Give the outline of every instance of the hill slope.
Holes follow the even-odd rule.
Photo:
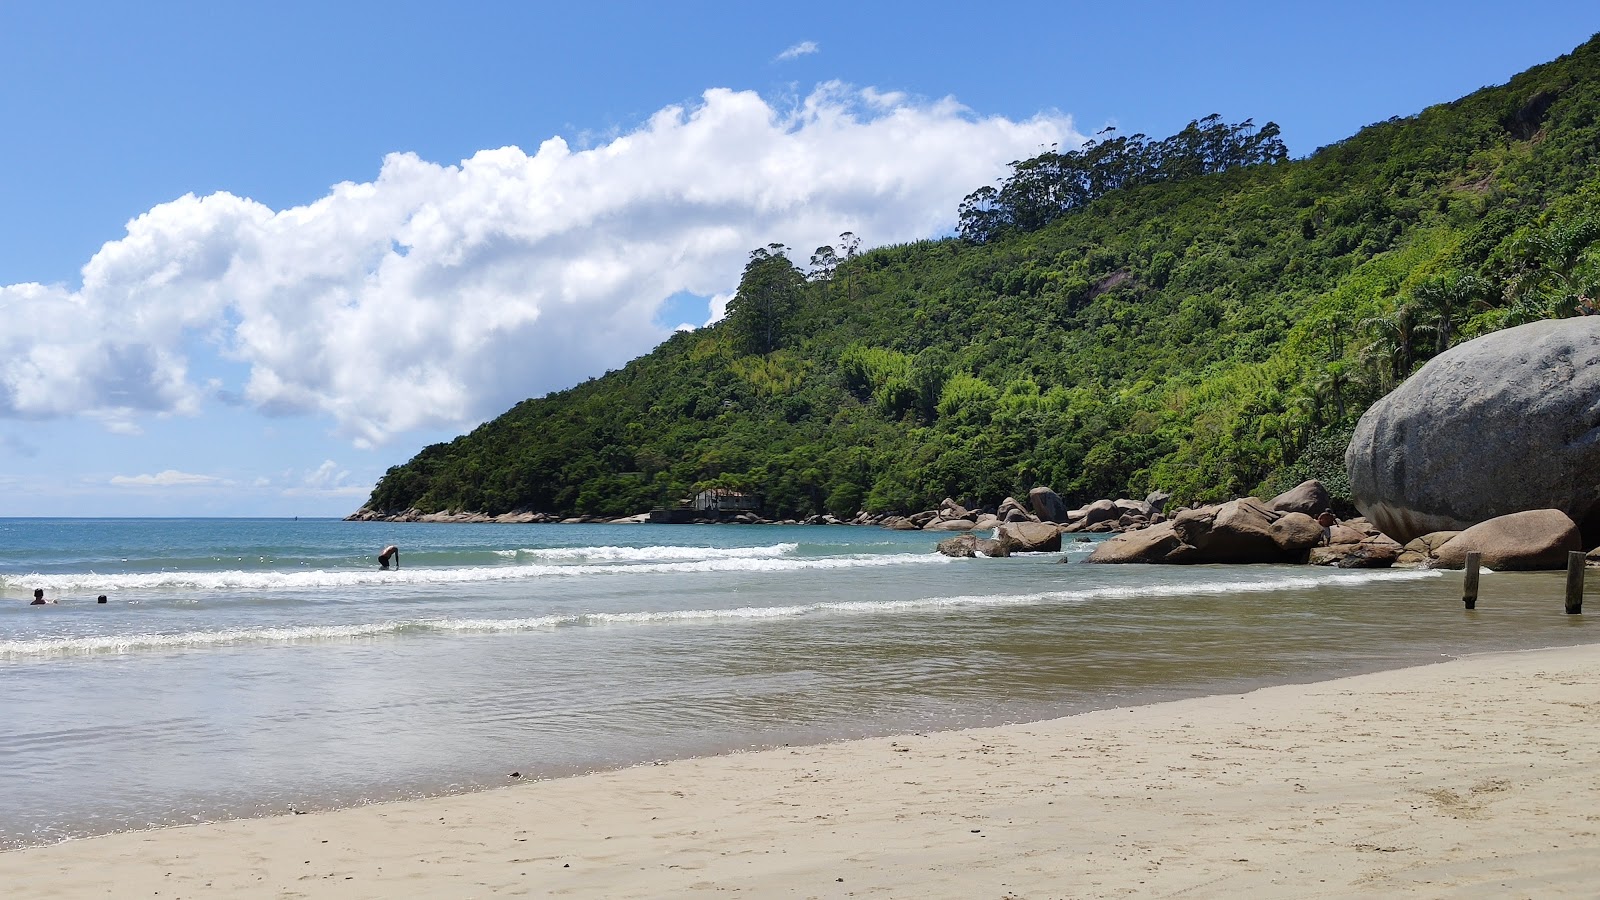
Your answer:
[[[858,255],[832,247],[816,256],[808,279],[776,244],[755,252],[726,321],[674,337],[621,370],[517,407],[452,442],[429,446],[378,482],[367,508],[619,515],[674,501],[708,485],[755,491],[771,516],[926,509],[947,495],[980,506],[1046,483],[1072,501],[1166,489],[1182,501],[1275,490],[1313,474],[1339,489],[1347,433],[1363,408],[1428,358],[1458,340],[1528,319],[1585,310],[1600,278],[1600,40],[1598,36],[1562,58],[1449,104],[1378,124],[1302,160],[1259,159],[1223,171],[1125,182],[1065,201],[1048,216],[987,218],[966,237],[883,248]],[[1061,160],[1016,163],[1011,189]],[[968,198],[973,209],[1006,202],[1003,191]]]

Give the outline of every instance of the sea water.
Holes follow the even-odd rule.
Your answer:
[[[1068,541],[1063,552],[957,560],[936,553],[937,534],[839,526],[466,525],[360,523],[331,520],[0,520],[0,848],[112,831],[441,794],[637,763],[750,748],[1041,719],[1073,712],[1391,668],[1470,652],[1594,641],[1584,617],[1563,616],[1560,574],[1487,575],[1477,612],[1462,610],[1459,575],[1416,571],[1356,571],[1290,566],[1085,566],[1092,544]],[[388,543],[400,546],[401,568],[381,571],[375,554]],[[29,606],[35,587],[58,604]]]

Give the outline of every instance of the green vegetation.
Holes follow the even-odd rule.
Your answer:
[[[1342,486],[1342,449],[1354,421],[1371,402],[1452,343],[1535,318],[1596,312],[1600,270],[1600,37],[1562,58],[1458,101],[1381,123],[1300,160],[1286,160],[1275,130],[1202,119],[1168,141],[1104,137],[1086,150],[1019,161],[998,189],[979,189],[962,206],[962,237],[856,252],[854,235],[816,251],[804,273],[776,243],[753,252],[726,321],[675,337],[621,370],[517,407],[451,443],[431,446],[381,479],[368,505],[381,511],[463,509],[493,514],[521,508],[564,514],[628,514],[715,486],[760,493],[768,516],[926,509],[947,496],[980,506],[1046,483],[1071,502],[1169,489],[1180,502],[1275,491],[1311,476]]]

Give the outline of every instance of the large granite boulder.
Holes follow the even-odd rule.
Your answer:
[[[1293,488],[1269,500],[1266,505],[1273,510],[1286,513],[1293,512],[1315,516],[1330,508],[1332,501],[1331,495],[1321,482],[1313,479],[1305,481]]]
[[[1068,522],[1068,511],[1064,503],[1058,494],[1048,487],[1039,486],[1032,488],[1029,492],[1028,499],[1033,511],[1041,521],[1064,523]]]
[[[1011,552],[1052,552],[1061,550],[1061,528],[1055,524],[1045,523],[1022,522],[1001,524],[997,530],[996,539]]]
[[[1582,550],[1577,526],[1567,515],[1557,509],[1527,511],[1495,518],[1466,529],[1436,549],[1430,565],[1436,568],[1459,569],[1464,567],[1467,553],[1473,551],[1481,553],[1481,564],[1495,570],[1563,569],[1567,566],[1567,552]]]
[[[1168,522],[1147,528],[1122,534],[1097,544],[1086,561],[1092,563],[1158,563],[1169,562],[1172,555],[1185,546],[1173,531],[1173,522]]]
[[[978,527],[975,519],[959,518],[948,519],[942,518],[934,520],[923,526],[923,530],[930,531],[971,531]]]
[[[1076,524],[1086,527],[1109,521],[1115,521],[1122,513],[1111,500],[1102,499],[1088,504],[1076,511],[1072,511],[1069,515]]]
[[[1031,513],[1015,498],[1008,496],[1000,504],[996,514],[1000,520],[1008,522],[1023,521],[1038,521],[1037,517]]]
[[[1361,417],[1345,456],[1354,502],[1384,532],[1403,542],[1431,532],[1463,529],[1494,518],[1525,510],[1558,509],[1580,525],[1585,547],[1600,544],[1600,316],[1530,323],[1470,340],[1436,357]]]

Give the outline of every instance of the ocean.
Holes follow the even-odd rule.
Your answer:
[[[1563,615],[1561,573],[1486,574],[1477,611],[1462,610],[1459,573],[1339,570],[1288,566],[1091,566],[1082,564],[1093,544],[1072,542],[1060,553],[954,560],[934,552],[941,535],[844,526],[473,525],[266,519],[0,519],[0,849],[100,833],[468,791],[546,777],[753,748],[1044,719],[1069,713],[1394,668],[1472,652],[1593,642],[1585,617]],[[388,543],[400,546],[401,568],[380,571],[375,556]],[[35,587],[58,604],[29,606]]]

